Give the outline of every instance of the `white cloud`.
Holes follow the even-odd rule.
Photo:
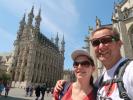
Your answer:
[[[0,42],[1,46],[0,47],[0,51],[3,51],[1,52],[6,51],[11,51],[9,50],[13,49],[13,42],[15,39],[17,37],[12,34],[8,32],[0,27]]]
[[[59,1],[61,2],[61,7],[64,9],[61,9],[67,12],[67,14],[77,17],[79,16],[78,11],[77,12],[76,7],[73,1],[75,0],[63,0]]]
[[[30,4],[26,1],[28,0],[9,0],[11,1],[7,0],[1,0],[0,3],[0,5],[4,6],[5,10],[6,8],[8,12],[9,11],[11,13],[12,13],[17,16],[20,15],[21,15],[25,12],[24,11],[28,10],[26,9],[30,7]]]
[[[3,37],[1,38],[2,40],[7,39],[4,41],[8,40],[12,40],[15,39],[15,36],[12,34],[8,32],[2,28],[0,26],[0,37]]]
[[[44,23],[45,28],[48,28],[46,29],[51,31],[49,32],[59,32],[59,34],[62,33],[60,34],[65,34],[65,36],[69,35],[71,33],[66,32],[65,27],[71,27],[75,25],[78,20],[79,15],[77,11],[76,10],[75,4],[74,4],[73,0],[43,0],[45,1],[39,0],[40,1],[36,0],[9,0],[11,1],[7,0],[2,0],[1,2],[0,0],[0,4],[1,4],[8,10],[15,15],[21,17],[25,12],[28,13],[29,13],[33,4],[35,7],[34,12],[36,15],[39,9],[39,6],[41,6],[42,10],[42,21],[43,19],[42,26]],[[47,13],[46,15],[46,11],[50,11]],[[48,16],[50,15],[51,17]],[[57,14],[57,18],[56,16]]]
[[[64,35],[62,34],[66,35],[64,36],[69,38],[71,37],[67,35],[71,34],[65,31],[67,30],[63,29],[62,30],[63,26],[60,26],[57,22],[52,19],[56,16],[54,15],[50,15],[54,17],[52,18],[53,17],[49,17],[45,14],[45,10],[48,10],[53,11],[48,13],[52,14],[53,12],[56,13],[58,15],[59,15],[60,18],[56,18],[61,20],[58,21],[63,22],[65,18],[65,20],[64,27],[65,25],[72,26],[74,23],[74,18],[76,21],[76,17],[75,17],[76,15],[78,20],[78,12],[76,10],[73,0],[61,0],[53,1],[48,0],[42,1],[40,0],[40,3],[42,4],[39,4],[38,0],[37,1],[29,0],[30,1],[24,0],[18,0],[20,1],[12,0],[2,0],[0,4],[1,4],[8,10],[13,14],[17,16],[19,15],[21,17],[25,11],[26,9],[26,13],[29,13],[28,9],[30,10],[33,4],[34,5],[35,5],[34,13],[37,14],[37,13],[39,9],[36,9],[36,5],[37,6],[37,7],[42,6],[41,8],[43,9],[42,12],[42,28],[43,26],[49,30],[53,33],[59,32],[59,35]]]
[[[66,56],[71,54],[68,52],[72,50],[68,50],[71,49],[73,49],[73,46],[78,47],[81,45],[76,41],[74,36],[71,30],[75,30],[74,29],[77,24],[79,20],[79,14],[74,3],[74,0],[0,0],[0,6],[3,7],[9,12],[13,15],[17,17],[21,17],[19,19],[21,20],[23,16],[24,13],[26,13],[26,18],[27,16],[27,15],[31,9],[34,4],[34,15],[36,16],[38,12],[40,7],[41,7],[42,10],[41,14],[42,18],[41,27],[42,33],[46,34],[53,33],[55,34],[52,34],[56,36],[57,31],[60,38],[61,40],[63,35],[64,35],[66,44]],[[7,33],[4,29],[0,28],[0,34],[3,33],[5,33],[0,36],[4,38],[0,40],[0,42],[6,42],[3,44],[12,46],[14,39],[15,41],[16,36],[14,36],[8,32]],[[49,33],[45,33],[42,31],[46,30],[50,32]],[[18,28],[20,26],[15,26],[15,28]],[[16,35],[15,32],[14,34]],[[74,43],[76,42],[77,44]]]

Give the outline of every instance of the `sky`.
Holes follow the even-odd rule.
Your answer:
[[[24,13],[26,14],[26,20],[28,14],[31,10],[32,6],[34,6],[34,13],[35,17],[37,15],[40,8],[41,8],[41,15],[42,19],[40,27],[41,32],[47,37],[51,40],[51,37],[55,38],[58,31],[59,38],[60,40],[59,43],[62,39],[64,34],[65,44],[65,55],[64,68],[66,69],[70,69],[72,68],[72,64],[71,53],[76,49],[80,49],[85,46],[86,43],[84,42],[85,36],[89,35],[88,30],[88,26],[96,27],[95,26],[96,15],[99,19],[100,19],[102,24],[111,24],[111,20],[112,14],[114,11],[114,2],[118,2],[120,0],[0,0],[0,52],[10,52],[14,50],[14,48],[13,44],[15,39],[16,39],[17,33],[19,27],[19,23],[23,17]]]

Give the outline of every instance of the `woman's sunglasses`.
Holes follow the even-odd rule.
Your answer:
[[[80,65],[83,66],[88,67],[92,64],[88,61],[76,62],[76,60],[73,64],[73,67],[76,68]]]

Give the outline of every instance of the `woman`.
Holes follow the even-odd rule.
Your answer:
[[[96,98],[93,87],[93,79],[92,74],[95,69],[94,63],[92,59],[86,51],[82,50],[77,50],[73,52],[71,56],[74,62],[73,64],[74,72],[76,77],[76,81],[72,83],[71,84],[63,96],[61,100],[95,100]],[[55,89],[53,94],[54,100],[59,100],[59,91],[56,90]],[[59,83],[56,84],[59,85]]]

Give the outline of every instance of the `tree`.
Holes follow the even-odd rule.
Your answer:
[[[0,80],[2,80],[4,84],[5,83],[12,81],[11,80],[11,75],[4,72],[4,74],[3,72],[0,76]]]

